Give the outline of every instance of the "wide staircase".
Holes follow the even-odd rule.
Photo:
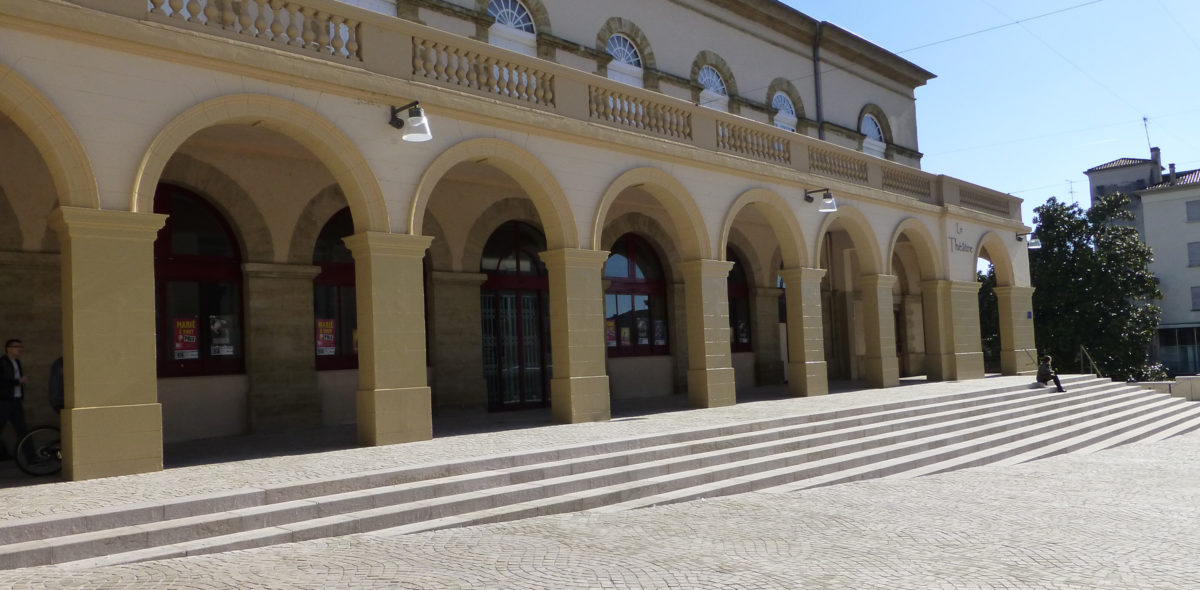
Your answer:
[[[179,499],[151,509],[144,506],[117,507],[77,514],[11,521],[0,525],[0,568],[60,563],[83,567],[194,555],[356,533],[404,534],[575,511],[617,511],[750,491],[781,493],[872,478],[920,476],[986,464],[1012,464],[1069,452],[1092,451],[1141,440],[1157,440],[1200,428],[1200,405],[1142,388],[1084,376],[1066,377],[1067,394],[1025,385],[954,394],[650,436],[368,473],[355,476]]]

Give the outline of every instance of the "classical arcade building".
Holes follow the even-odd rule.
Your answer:
[[[954,381],[984,376],[975,270],[980,257],[992,261],[998,277],[1003,373],[1014,374],[1035,368],[1028,265],[1018,198],[921,169],[913,91],[934,75],[842,29],[767,0],[26,0],[0,3],[0,337],[25,340],[31,423],[54,421],[43,386],[52,360],[65,356],[66,406],[62,413],[66,477],[81,479],[162,469],[164,442],[354,423],[361,445],[381,445],[429,439],[435,411],[463,408],[497,412],[549,407],[557,422],[606,421],[615,401],[679,395],[697,408],[734,404],[739,391],[775,385],[798,397],[826,394],[831,380],[865,388],[890,387],[907,375]]]

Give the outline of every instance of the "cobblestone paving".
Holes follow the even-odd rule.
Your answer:
[[[438,438],[414,443],[175,468],[155,473],[79,482],[67,482],[39,485],[34,492],[28,487],[0,488],[0,521],[109,507],[134,502],[156,503],[188,496],[311,480],[400,467],[443,463],[451,460],[520,453],[533,449],[543,449],[622,439],[799,414],[806,414],[963,392],[1030,384],[1030,378],[1017,376],[903,386],[894,388],[855,391],[811,398],[795,398],[742,404],[721,408],[651,414],[631,420],[552,426]]]
[[[386,531],[200,557],[82,570],[59,566],[0,572],[0,588],[395,588],[428,589],[793,589],[798,588],[873,589],[1195,589],[1200,581],[1200,432],[1158,442],[1136,444],[1087,455],[1067,455],[1011,467],[985,467],[914,479],[884,479],[783,494],[748,494],[614,514],[579,513],[406,536],[391,536]]]

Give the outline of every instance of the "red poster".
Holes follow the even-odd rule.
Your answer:
[[[198,333],[197,328],[199,319],[195,318],[180,319],[176,318],[175,325],[174,356],[175,360],[199,359]]]
[[[317,356],[332,356],[336,354],[336,342],[335,319],[316,319],[316,352]]]

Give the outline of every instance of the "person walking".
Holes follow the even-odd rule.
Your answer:
[[[1038,367],[1036,380],[1043,386],[1047,386],[1050,381],[1054,382],[1058,392],[1063,392],[1067,391],[1062,386],[1059,377],[1052,367],[1052,357],[1049,355],[1044,355]]]
[[[28,432],[23,408],[24,390],[23,386],[27,383],[19,357],[23,350],[23,343],[17,339],[11,339],[5,342],[5,354],[0,359],[0,433],[7,423],[11,423],[16,433],[16,440],[19,441]]]

